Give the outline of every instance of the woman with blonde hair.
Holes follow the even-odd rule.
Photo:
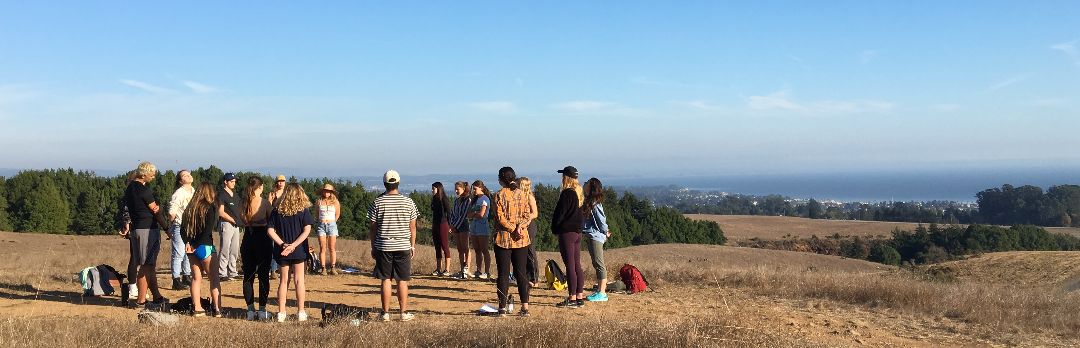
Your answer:
[[[271,210],[271,202],[262,196],[264,189],[263,180],[257,175],[253,175],[248,179],[247,186],[244,191],[244,220],[246,224],[246,231],[243,236],[240,249],[243,277],[243,293],[247,308],[247,320],[269,320],[269,314],[266,310],[267,299],[270,291],[270,275],[271,261],[273,257],[273,244],[267,232],[267,223]],[[259,283],[258,312],[255,312],[254,283],[257,277]]]
[[[557,172],[562,174],[562,191],[554,209],[551,225],[553,233],[557,235],[560,254],[564,262],[566,272],[568,296],[566,300],[555,305],[559,307],[578,308],[584,305],[583,290],[584,273],[580,263],[580,245],[583,223],[581,207],[584,200],[582,189],[578,180],[578,170],[572,166],[568,166]]]
[[[336,240],[339,235],[338,227],[336,223],[340,217],[341,213],[341,207],[335,190],[332,184],[326,183],[319,193],[320,197],[317,202],[318,208],[319,223],[316,226],[316,233],[318,237],[320,248],[319,256],[320,258],[320,275],[337,275],[336,262]],[[330,268],[327,270],[327,261],[329,261]]]
[[[145,305],[147,290],[153,295],[153,303],[160,303],[165,301],[159,290],[156,275],[156,263],[160,248],[160,227],[165,227],[163,211],[148,184],[157,177],[157,168],[151,162],[143,162],[138,165],[135,178],[127,187],[125,191],[125,200],[131,220],[129,228],[130,250],[135,267],[129,267],[137,270],[136,280],[138,293],[136,305]]]
[[[532,286],[536,287],[539,281],[539,276],[538,259],[535,246],[536,242],[537,224],[535,220],[537,219],[539,210],[537,204],[536,199],[531,186],[531,180],[527,177],[518,177],[518,184],[519,187],[525,195],[528,202],[526,209],[526,221],[529,238],[533,242],[529,244],[528,259],[526,263],[526,272],[529,280]]]
[[[470,237],[476,255],[474,265],[477,269],[474,275],[476,278],[485,279],[490,278],[490,273],[491,255],[488,249],[490,231],[488,221],[491,203],[490,196],[490,192],[481,180],[475,180],[472,186],[473,195],[471,207],[467,216],[470,222]],[[479,271],[482,263],[484,267],[484,272]]]
[[[210,287],[211,301],[213,305],[212,314],[217,317],[221,317],[221,305],[220,282],[218,269],[219,255],[214,249],[213,236],[219,218],[216,203],[216,191],[212,184],[203,181],[199,186],[184,212],[180,227],[186,253],[190,259],[193,280],[190,288],[190,292],[194,308],[193,316],[200,317],[207,315],[201,304],[200,297],[203,274],[205,270],[210,281]]]
[[[281,202],[271,214],[268,223],[268,233],[275,246],[274,257],[282,270],[278,288],[278,307],[277,322],[283,322],[287,319],[286,308],[286,299],[290,276],[294,278],[298,313],[297,321],[306,321],[308,317],[305,311],[305,262],[308,257],[308,245],[307,238],[311,231],[311,226],[315,223],[309,209],[312,204],[300,185],[296,183],[288,183],[286,187]]]

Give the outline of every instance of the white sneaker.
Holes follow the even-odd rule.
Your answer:
[[[379,320],[385,322],[389,322],[391,319],[391,317],[389,313],[384,312],[379,316]]]
[[[271,316],[269,312],[264,310],[258,312],[258,319],[261,321],[266,321],[270,320]]]
[[[299,322],[303,322],[307,321],[308,317],[307,313],[302,311],[297,314],[297,321]]]
[[[287,314],[284,312],[279,312],[277,315],[277,322],[281,323],[285,322],[287,318]]]
[[[401,315],[401,321],[403,321],[404,322],[413,320],[415,317],[415,315],[416,314],[403,312]]]
[[[136,284],[129,284],[129,294],[128,298],[131,300],[138,300],[138,289]]]
[[[249,310],[248,312],[247,310],[246,320],[249,321],[254,321],[256,318],[256,312],[251,310]]]

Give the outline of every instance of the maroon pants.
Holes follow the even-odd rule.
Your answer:
[[[433,243],[436,253],[436,260],[450,257],[449,243],[448,236],[450,228],[448,222],[443,222],[433,228]]]
[[[581,232],[565,232],[558,235],[558,242],[560,253],[565,264],[567,283],[567,289],[570,297],[583,292],[584,286],[584,273],[580,263],[580,250]]]

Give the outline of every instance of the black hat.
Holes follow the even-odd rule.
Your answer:
[[[577,178],[578,176],[578,171],[575,167],[571,166],[567,166],[563,169],[556,172],[563,174],[565,176],[573,178]]]
[[[230,173],[225,173],[223,177],[223,181],[230,181],[236,179],[236,177],[233,173],[229,172]]]

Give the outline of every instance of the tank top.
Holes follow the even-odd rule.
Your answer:
[[[328,205],[324,205],[320,204],[319,207],[319,215],[320,221],[332,221],[330,222],[336,221],[336,208],[333,204]]]

